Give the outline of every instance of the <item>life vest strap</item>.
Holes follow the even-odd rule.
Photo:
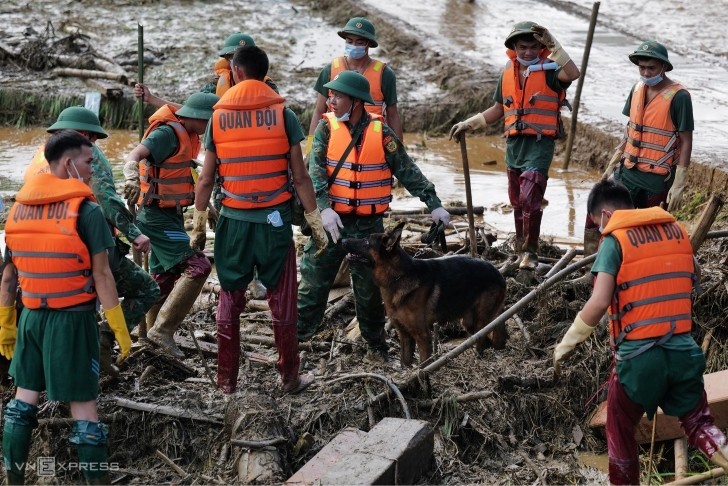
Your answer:
[[[84,293],[92,293],[94,281],[92,276],[87,279],[85,284],[82,288],[59,292],[48,292],[38,293],[28,292],[27,290],[23,290],[23,296],[30,298],[37,298],[41,300],[40,308],[48,308],[48,299],[68,297]]]
[[[191,175],[183,177],[175,178],[164,178],[148,177],[146,180],[147,182],[159,184],[171,184],[190,183],[194,184],[194,179]]]
[[[258,162],[274,160],[286,159],[290,158],[288,152],[283,154],[261,155],[256,156],[252,156],[229,158],[217,158],[217,164],[241,163],[254,162]]]
[[[329,196],[330,201],[354,207],[357,207],[365,205],[372,205],[389,204],[392,199],[392,195],[385,197],[380,198],[358,199],[353,199],[330,195]]]
[[[189,161],[175,162],[169,163],[171,162],[164,162],[160,164],[154,165],[148,164],[153,168],[177,169],[188,167],[192,168],[196,167],[196,163],[190,159]]]
[[[63,278],[69,278],[79,276],[89,276],[92,274],[91,270],[81,270],[66,272],[48,273],[26,272],[18,270],[18,275],[23,277],[30,278],[44,279]]]
[[[288,170],[281,170],[283,171],[278,171],[260,174],[256,174],[239,176],[229,176],[219,177],[220,182],[229,181],[242,181],[264,179],[281,176],[283,175],[288,176]]]
[[[637,328],[649,325],[671,322],[676,322],[682,320],[689,320],[693,318],[690,314],[682,314],[670,316],[656,317],[635,322],[623,328],[614,340],[615,347],[617,346],[624,340],[628,333]]]
[[[238,201],[258,203],[265,203],[271,201],[284,192],[289,190],[289,185],[287,181],[286,183],[277,189],[272,191],[264,191],[253,193],[239,194],[235,194],[227,190],[223,187],[221,187],[221,192],[224,196]]]
[[[351,181],[344,179],[336,178],[332,183],[338,185],[345,187],[355,189],[370,188],[391,186],[393,183],[393,179],[389,178],[375,181]]]
[[[536,114],[550,116],[559,113],[552,110],[535,108],[525,108],[523,109],[508,110],[504,112],[504,116],[510,116],[515,115],[520,117],[520,116],[528,114]]]
[[[83,261],[80,255],[76,253],[54,252],[47,252],[25,251],[11,251],[10,254],[14,257],[21,257],[44,258],[67,258],[76,259],[79,261]]]
[[[671,321],[671,326],[670,331],[661,337],[650,342],[645,344],[636,350],[630,353],[625,356],[620,356],[617,352],[615,355],[617,361],[625,361],[633,358],[639,355],[656,346],[661,346],[670,339],[674,335],[674,331],[676,327],[675,322]]]
[[[624,282],[618,285],[618,290],[625,290],[631,287],[642,284],[665,279],[680,278],[690,278],[694,282],[697,278],[695,274],[691,272],[668,272],[666,273],[656,274]]]
[[[157,200],[175,201],[179,201],[187,199],[194,199],[194,193],[175,194],[171,195],[169,194],[161,195],[154,193],[148,193],[144,195],[144,201],[156,199]]]
[[[386,170],[389,166],[387,162],[379,164],[361,164],[357,163],[343,162],[340,167],[357,172],[375,171]],[[327,159],[327,165],[334,167],[340,164],[338,160]]]
[[[661,129],[644,125],[638,124],[630,120],[628,123],[629,128],[631,128],[639,132],[644,132],[656,134],[665,136],[667,137],[674,136],[678,133],[676,131],[668,130]]]
[[[628,303],[623,306],[620,311],[615,317],[618,321],[628,312],[636,307],[639,307],[655,303],[665,302],[674,300],[687,299],[691,299],[691,294],[689,293],[682,293],[662,295],[645,299],[643,299]],[[634,324],[626,327],[634,326]]]

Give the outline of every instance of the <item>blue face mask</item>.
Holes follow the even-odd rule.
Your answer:
[[[654,86],[658,84],[663,80],[663,76],[659,74],[650,78],[647,78],[643,76],[640,76],[640,79],[645,85],[650,86]]]
[[[337,120],[341,122],[345,122],[349,120],[350,118],[351,113],[353,110],[353,100],[349,110],[340,117],[337,117]]]
[[[367,46],[356,46],[352,44],[345,44],[345,55],[353,59],[360,59],[364,57],[366,53]]]
[[[522,65],[527,66],[533,65],[539,61],[539,58],[537,57],[530,61],[525,60],[519,57],[517,57],[518,62]]]

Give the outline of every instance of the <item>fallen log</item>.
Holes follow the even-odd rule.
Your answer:
[[[253,335],[241,335],[240,339],[243,342],[262,345],[270,347],[275,347],[275,343],[274,338],[265,336]],[[299,345],[299,349],[309,351],[329,351],[330,346],[328,343],[310,342],[301,342]]]
[[[125,84],[129,83],[126,75],[111,73],[103,71],[83,69],[63,68],[55,68],[51,72],[57,76],[68,77],[77,77],[83,79],[93,78],[104,79],[110,79]]]
[[[481,391],[475,392],[468,393],[454,397],[455,398],[442,396],[429,400],[419,400],[416,402],[417,406],[425,408],[435,406],[441,402],[453,400],[458,403],[463,403],[472,401],[476,401],[481,399],[490,398],[495,393],[492,391]]]
[[[350,306],[350,305],[354,300],[353,292],[349,291],[348,293],[343,296],[340,300],[332,305],[325,311],[324,316],[325,319],[329,319],[333,317],[340,312]]]
[[[389,217],[413,215],[426,215],[430,213],[425,207],[420,209],[398,210],[392,210],[385,213],[385,217]],[[449,206],[444,208],[452,215],[467,215],[467,208],[460,206]],[[484,211],[484,206],[477,206],[473,208],[473,214],[483,215]]]
[[[123,91],[121,87],[111,85],[102,81],[92,78],[84,79],[84,83],[92,89],[101,93],[101,96],[108,99],[112,99],[119,98],[123,97]]]
[[[696,253],[706,238],[708,231],[712,225],[724,203],[722,199],[718,195],[713,194],[708,202],[699,219],[697,225],[690,238],[694,253]]]
[[[231,442],[234,445],[254,449],[261,449],[267,447],[274,446],[280,444],[287,443],[288,439],[281,437],[271,438],[273,439],[255,441],[249,440],[232,439]]]
[[[119,397],[110,397],[115,401],[117,406],[134,410],[165,415],[221,425],[223,422],[223,417],[211,414],[199,413],[173,407],[163,405],[138,402]]]

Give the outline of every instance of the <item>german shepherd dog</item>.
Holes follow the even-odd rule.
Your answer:
[[[400,358],[403,365],[410,366],[413,359],[415,342],[419,351],[420,363],[424,363],[432,354],[432,330],[434,322],[444,322],[462,318],[461,325],[471,335],[484,327],[502,311],[506,293],[506,283],[500,272],[490,262],[466,256],[450,256],[423,260],[411,258],[400,246],[401,231],[405,223],[401,221],[397,226],[382,233],[371,234],[367,239],[343,239],[342,244],[354,260],[366,261],[373,266],[373,277],[380,290],[388,316],[398,332],[400,341]],[[505,347],[508,336],[506,327],[503,323],[478,341],[475,346],[479,354],[491,344],[497,350]]]

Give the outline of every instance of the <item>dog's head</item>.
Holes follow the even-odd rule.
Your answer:
[[[342,240],[342,245],[349,254],[347,257],[350,261],[366,263],[375,266],[380,262],[394,257],[399,256],[400,250],[399,244],[402,230],[406,223],[402,221],[398,223],[395,227],[390,228],[383,233],[375,233],[364,239],[352,239],[346,238]]]

